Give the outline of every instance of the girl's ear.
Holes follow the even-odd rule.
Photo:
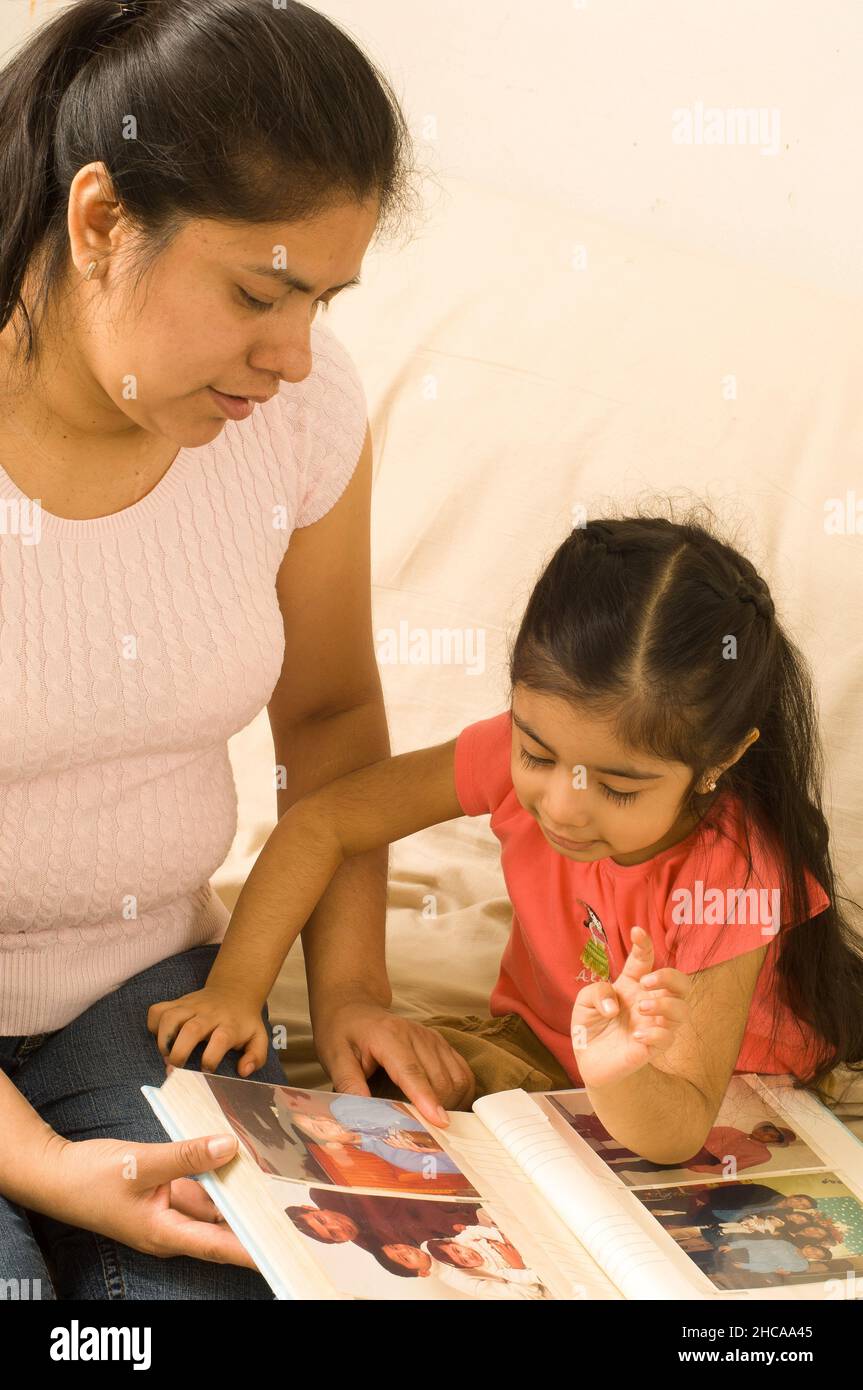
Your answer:
[[[738,751],[736,756],[726,767],[730,766],[741,758],[749,748],[760,736],[760,732],[757,728],[753,728],[739,746]]]
[[[734,757],[710,774],[711,777],[718,781],[719,776],[740,759],[748,749],[760,736],[760,730],[756,727],[751,730],[744,740],[739,746],[735,757]]]

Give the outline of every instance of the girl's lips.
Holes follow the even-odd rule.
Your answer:
[[[255,402],[244,398],[229,395],[219,392],[210,386],[208,389],[217,403],[228,417],[235,420],[242,420],[248,418],[255,408]]]

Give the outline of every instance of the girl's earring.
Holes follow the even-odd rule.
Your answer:
[[[97,265],[97,261],[94,260],[90,262],[86,272],[83,277],[85,281],[89,281]]]

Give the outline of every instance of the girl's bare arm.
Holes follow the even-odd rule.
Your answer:
[[[257,859],[239,897],[221,948],[206,983],[241,994],[262,1006],[270,992],[288,952],[344,859],[396,841],[421,829],[465,815],[457,799],[454,780],[455,739],[447,743],[385,759],[345,775],[295,802],[281,817]]]

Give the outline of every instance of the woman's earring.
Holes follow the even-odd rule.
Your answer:
[[[94,260],[90,262],[86,272],[83,277],[87,282],[91,279],[93,272],[97,265],[97,261]]]

